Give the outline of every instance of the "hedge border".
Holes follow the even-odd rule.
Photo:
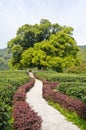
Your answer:
[[[56,82],[51,82],[43,80],[42,79],[43,85],[43,90],[42,88],[43,93],[43,97],[47,100],[52,100],[56,103],[58,103],[65,108],[71,111],[75,111],[79,116],[85,119],[86,119],[86,104],[77,99],[73,98],[61,93],[62,92],[55,91],[54,88],[57,87],[58,83],[56,85]]]
[[[12,115],[14,120],[13,127],[14,125],[14,129],[19,130],[41,130],[41,126],[42,120],[40,116],[38,116],[38,114],[32,110],[32,108],[25,102],[26,96],[26,92],[30,90],[33,86],[35,82],[35,79],[34,78],[30,78],[30,81],[27,83],[19,87],[13,97],[13,111]]]

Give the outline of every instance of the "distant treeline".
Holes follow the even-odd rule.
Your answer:
[[[2,70],[9,69],[8,64],[8,62],[11,56],[11,54],[9,53],[7,48],[3,49],[0,49],[0,70]]]
[[[80,50],[78,54],[82,59],[82,63],[86,63],[86,45],[84,46],[79,46]]]

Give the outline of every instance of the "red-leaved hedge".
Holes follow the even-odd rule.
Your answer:
[[[31,78],[29,82],[24,85],[19,87],[14,95],[13,100],[13,105],[14,103],[13,108],[13,114],[14,122],[13,126],[14,124],[14,129],[17,130],[41,130],[41,126],[42,120],[40,116],[38,116],[36,112],[35,113],[33,109],[32,111],[32,109],[25,101],[26,96],[26,92],[29,91],[30,88],[33,87],[34,83],[35,83],[35,79],[33,78]]]
[[[26,94],[27,90],[28,92],[30,88],[34,85],[35,79],[34,78],[30,78],[30,81],[27,83],[19,87],[13,97],[13,103],[17,102],[18,101],[25,101]]]
[[[37,113],[33,111],[29,105],[25,102],[21,101],[17,101],[19,102],[16,102],[13,108],[13,112],[14,122],[14,129],[17,130],[41,130],[41,124],[42,120],[41,119],[37,114]]]
[[[43,97],[47,100],[52,100],[57,103],[58,103],[64,107],[65,108],[71,111],[76,111],[77,114],[81,117],[85,119],[86,119],[86,104],[77,99],[72,98],[59,92],[54,90],[54,89],[57,85],[59,83],[54,82],[50,82],[46,81],[43,80]]]

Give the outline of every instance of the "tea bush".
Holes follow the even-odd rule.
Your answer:
[[[58,83],[56,84],[57,83],[47,82],[43,81],[43,86],[44,84],[43,91],[43,97],[47,100],[52,100],[56,103],[58,103],[65,108],[71,111],[75,111],[79,116],[85,119],[86,119],[86,104],[85,104],[79,100],[77,99],[72,98],[64,94],[63,94],[60,92],[54,90]]]
[[[53,71],[49,72],[45,71],[39,71],[35,73],[38,74],[36,75],[42,79],[45,78],[47,80],[53,82],[51,81],[58,82],[59,82],[59,86],[55,89],[58,91],[62,92],[62,93],[72,97],[77,98],[86,103],[86,76],[84,75],[75,74],[61,73],[57,73]]]
[[[12,112],[12,105],[13,101],[12,99],[15,92],[20,85],[24,84],[24,83],[29,81],[29,79],[28,75],[26,75],[25,71],[0,71],[0,130],[11,130],[15,129],[13,127],[13,119],[11,114]]]
[[[20,129],[25,130],[30,130],[28,129],[33,130],[40,130],[41,128],[41,124],[42,120],[41,117],[38,116],[36,112],[34,112],[30,106],[25,102],[26,94],[27,91],[32,87],[33,87],[34,83],[35,83],[35,79],[34,78],[30,78],[30,81],[28,83],[23,85],[18,88],[14,95],[13,100],[14,105],[13,110],[14,126],[15,129],[18,130],[22,130]]]
[[[58,108],[56,109],[60,111],[62,108],[64,114],[68,119],[69,120],[73,121],[75,124],[79,126],[81,130],[86,130],[86,95],[85,97],[86,93],[86,75],[76,74],[61,73],[57,73],[53,71],[37,71],[39,72],[35,72],[35,74],[39,79],[43,80],[43,97],[50,102],[54,102],[52,104],[52,106],[57,106],[57,104],[59,105],[59,109]],[[58,82],[58,84],[56,85],[50,82]],[[45,79],[49,80],[48,81],[47,83]]]
[[[86,83],[85,82],[81,83],[83,82],[63,82],[59,83],[59,86],[57,87],[57,91],[63,92],[62,93],[75,98],[79,99],[84,102],[86,103]]]

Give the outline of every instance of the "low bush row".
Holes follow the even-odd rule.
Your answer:
[[[19,101],[17,102],[16,102],[13,109],[14,109],[13,112],[14,122],[14,126],[15,130],[40,130],[41,126],[41,121],[42,121],[40,117],[36,115],[38,114],[34,112],[28,104],[23,101]]]
[[[47,77],[48,82],[49,81],[53,81],[64,82],[86,82],[86,76],[82,76],[70,74],[65,74],[67,75],[63,74],[62,75],[58,74],[60,75],[53,75],[49,77]]]
[[[56,104],[56,102],[63,106],[65,108],[71,111],[75,111],[79,116],[85,119],[86,119],[86,104],[77,99],[72,98],[59,92],[54,89],[57,85],[58,83],[57,84],[53,82],[44,81],[43,79],[43,87],[44,85],[43,90],[43,97],[47,100],[53,100]]]
[[[14,95],[13,100],[14,105],[13,108],[13,112],[14,124],[14,128],[17,130],[40,130],[41,128],[41,124],[42,120],[41,117],[38,116],[36,112],[34,112],[30,106],[25,102],[26,94],[27,91],[34,85],[35,79],[31,78],[29,82],[30,83],[28,83],[24,85],[19,87]]]
[[[35,72],[35,74],[37,77],[44,78],[48,81],[51,81],[58,82],[56,81],[61,82],[82,82],[80,83],[85,82],[86,82],[86,75],[73,74],[65,73],[57,73],[53,71],[52,72],[44,71],[38,71],[40,72]]]
[[[11,112],[12,113],[13,96],[15,92],[18,88],[20,86],[25,83],[29,81],[29,79],[28,75],[25,74],[27,73],[20,71],[22,72],[16,71],[0,71],[0,130],[14,130],[13,127],[13,120]]]
[[[75,98],[79,99],[84,102],[86,103],[86,82],[61,82],[57,88],[56,87],[57,91],[63,92],[62,93]]]
[[[84,63],[78,66],[71,67],[66,70],[67,73],[73,73],[80,74],[81,73],[86,74],[86,63]]]
[[[13,101],[14,103],[18,101],[25,101],[26,94],[27,90],[28,92],[29,90],[34,84],[35,81],[32,77],[29,82],[19,87],[13,97]]]

